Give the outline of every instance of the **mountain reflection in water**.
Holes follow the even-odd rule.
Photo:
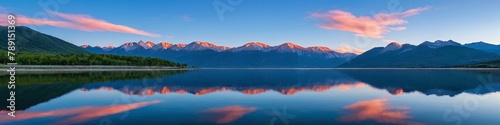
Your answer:
[[[429,124],[453,124],[455,121],[447,121],[442,119],[444,110],[455,104],[461,104],[464,96],[481,97],[488,95],[496,95],[500,88],[500,71],[490,70],[427,70],[423,69],[415,70],[385,70],[379,69],[375,70],[355,69],[347,70],[311,69],[276,69],[272,70],[242,69],[178,71],[132,72],[82,72],[33,74],[21,73],[17,76],[20,82],[16,87],[17,118],[0,117],[0,124],[100,124],[104,118],[110,118],[113,124],[130,124],[139,123],[158,124],[162,123],[177,124],[268,124],[276,122],[295,124],[410,124],[414,125]],[[498,123],[500,120],[489,118],[500,113],[492,112],[489,106],[499,104],[493,99],[500,97],[493,96],[486,100],[480,100],[482,107],[477,112],[475,116],[480,118],[485,123]],[[293,112],[294,119],[277,120],[285,114],[284,112]],[[473,118],[465,119],[463,123],[477,123]],[[437,97],[442,102],[426,104],[418,102],[435,102]],[[129,100],[118,103],[112,101],[124,98]],[[6,104],[2,103],[2,113],[6,113]],[[9,98],[3,94],[1,98]],[[284,109],[282,113],[275,112]],[[0,88],[2,92],[7,88]],[[125,112],[127,117],[122,118]],[[422,114],[427,112],[432,114]]]

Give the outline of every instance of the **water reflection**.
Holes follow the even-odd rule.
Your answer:
[[[212,93],[228,91],[234,91],[242,93],[248,95],[254,95],[261,94],[267,92],[278,92],[284,95],[292,95],[304,91],[323,92],[332,89],[337,89],[343,91],[348,91],[349,89],[363,87],[364,87],[366,83],[358,82],[356,83],[339,83],[332,85],[315,85],[299,87],[292,86],[274,87],[264,87],[260,88],[256,87],[236,87],[230,86],[226,87],[222,86],[206,87],[201,88],[197,87],[185,86],[173,86],[163,85],[159,84],[145,87],[142,87],[142,85],[134,86],[126,85],[128,86],[101,86],[97,88],[89,87],[84,87],[79,90],[86,92],[94,90],[119,91],[125,94],[131,95],[150,96],[156,93],[159,94],[171,94],[175,93],[180,94],[190,94],[199,96],[200,95],[204,95]]]
[[[16,117],[0,117],[0,122],[6,122],[23,120],[39,118],[58,117],[67,117],[62,119],[58,122],[52,123],[53,124],[61,125],[66,124],[72,124],[84,122],[95,118],[121,113],[136,109],[161,102],[160,100],[156,100],[152,101],[140,102],[128,104],[122,104],[107,106],[89,106],[81,107],[66,109],[62,109],[47,111],[34,112],[26,111],[21,111],[17,112]]]
[[[380,89],[384,89],[391,93],[396,94],[418,92],[426,95],[449,96],[454,96],[462,93],[479,94],[486,94],[500,90],[500,70],[446,70],[442,69],[440,70],[340,70],[340,72],[344,73],[362,82],[369,84],[374,87]]]
[[[256,110],[258,108],[252,107],[245,107],[237,105],[233,106],[229,106],[218,108],[211,108],[200,112],[201,116],[203,119],[207,119],[213,122],[218,123],[222,123],[220,124],[226,123],[230,123],[240,118],[244,115],[252,112]]]
[[[482,94],[493,92],[500,89],[500,83],[495,81],[500,81],[500,71],[482,71],[438,70],[338,70],[268,70],[204,70],[200,71],[194,71],[180,75],[151,80],[110,82],[103,84],[94,84],[84,86],[82,90],[102,89],[104,87],[121,91],[124,93],[136,95],[150,95],[156,93],[166,94],[174,92],[187,93],[198,95],[203,95],[216,92],[233,91],[237,91],[246,94],[258,94],[271,91],[276,91],[286,95],[292,95],[302,91],[313,91],[320,92],[332,89],[339,89],[345,91],[352,88],[365,86],[366,84],[377,89],[385,90],[394,95],[416,92],[427,95],[450,96],[454,96],[461,93]],[[135,84],[140,82],[155,83],[148,86],[140,84]],[[485,77],[490,80],[482,81],[477,77]]]
[[[16,88],[18,118],[0,117],[0,124],[99,124],[100,119],[108,117],[117,119],[112,124],[162,124],[166,123],[173,124],[269,124],[269,120],[273,119],[273,109],[285,107],[297,118],[287,120],[292,124],[445,124],[449,123],[441,119],[444,110],[464,101],[464,95],[478,97],[500,91],[500,71],[492,70],[198,70],[196,71],[135,72],[100,72],[29,74],[22,74],[18,76],[20,82]],[[476,119],[481,118],[484,123],[499,123],[500,120],[489,118],[500,114],[492,111],[493,106],[500,104],[497,100],[484,100],[479,102],[482,107],[469,119],[462,119],[468,123],[475,123]],[[121,105],[111,105],[113,100],[124,98],[141,98]],[[117,115],[131,110],[135,112],[127,119],[118,119]],[[67,101],[73,101],[81,104],[71,106]],[[2,103],[1,107],[6,107],[6,103]],[[4,93],[1,98],[7,98]],[[1,91],[7,90],[2,86]]]
[[[41,72],[43,73],[16,72],[16,110],[24,110],[40,103],[48,101],[90,84],[94,84],[124,81],[129,80],[153,79],[167,77],[176,74],[181,74],[186,71],[138,71],[136,72]],[[0,110],[8,110],[6,107],[7,103],[0,103]],[[6,92],[8,88],[6,87],[0,87],[0,92]],[[9,94],[0,94],[0,98],[8,98]],[[8,77],[0,77],[0,81],[8,81]],[[2,82],[0,85],[5,86],[7,82]]]
[[[408,120],[412,117],[408,115],[410,108],[402,106],[393,106],[389,105],[387,99],[375,99],[369,100],[359,101],[353,104],[344,107],[344,109],[350,110],[350,113],[338,119],[343,122],[359,122],[369,120],[373,120],[379,123],[401,124],[402,125],[422,125],[422,123],[415,122]]]

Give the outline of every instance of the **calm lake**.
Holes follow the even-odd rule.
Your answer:
[[[411,70],[399,69],[288,69],[204,69],[191,71],[105,72],[29,73],[18,72],[16,87],[16,118],[7,116],[7,101],[1,101],[2,110],[0,117],[0,125],[69,124],[99,124],[104,125],[127,124],[158,124],[179,125],[202,124],[236,124],[269,125],[326,124],[377,124],[400,125],[500,125],[500,70],[460,70],[426,69]],[[6,82],[1,82],[1,100],[8,99]],[[5,73],[1,80],[8,81]]]

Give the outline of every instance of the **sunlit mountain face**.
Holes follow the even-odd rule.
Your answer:
[[[492,100],[500,100],[500,72],[495,70],[404,70],[400,69],[386,70],[366,70],[358,69],[342,70],[320,69],[303,69],[299,70],[287,69],[266,70],[248,69],[203,69],[205,70],[185,71],[125,72],[108,72],[94,73],[88,72],[31,74],[19,73],[20,82],[17,93],[19,98],[18,115],[15,119],[0,117],[0,124],[92,124],[158,124],[162,123],[179,124],[305,124],[313,123],[322,124],[385,124],[408,125],[443,124],[455,124],[459,122],[465,124],[481,122],[487,124],[500,122],[495,116],[500,115],[496,112],[492,112],[500,103]],[[470,114],[467,118],[463,117],[461,121],[456,121],[452,118],[461,117],[460,112],[455,111],[453,104]],[[473,109],[464,107],[476,103],[481,105]],[[0,112],[7,113],[7,109],[3,108]]]
[[[159,42],[159,43],[139,41],[140,42],[128,42],[118,47],[110,49],[108,48],[94,47],[87,45],[80,46],[84,49],[91,53],[123,55],[135,56],[154,57],[187,64],[191,66],[200,67],[213,67],[236,68],[322,68],[333,68],[357,56],[357,54],[346,52],[338,52],[327,47],[321,46],[315,46],[305,47],[289,42],[278,45],[272,46],[259,42],[250,42],[240,46],[235,47],[231,47],[216,45],[209,42],[201,41],[195,41],[188,44],[174,44],[167,42]]]

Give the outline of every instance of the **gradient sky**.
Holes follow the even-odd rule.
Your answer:
[[[11,0],[3,0],[0,4],[0,14],[14,13],[19,17],[24,16],[26,25],[36,30],[61,38],[77,45],[86,44],[104,46],[118,46],[126,42],[135,42],[140,40],[157,42],[188,43],[198,40],[231,47],[239,46],[252,41],[259,41],[273,46],[286,42],[291,42],[303,46],[324,46],[336,49],[341,47],[346,48],[367,50],[373,47],[387,45],[391,40],[403,43],[418,44],[424,41],[445,40],[451,39],[463,43],[482,41],[500,45],[500,1],[496,0],[477,1],[473,0],[388,0],[366,1],[356,0],[342,1],[320,0],[301,1],[295,0],[242,0],[230,3],[226,0],[151,0],[147,1],[131,0],[124,2],[120,0],[109,0],[105,1],[91,0],[34,0],[30,2]],[[233,10],[218,14],[215,4]],[[45,21],[29,22],[37,19],[46,19]],[[381,20],[377,17],[390,17]],[[366,30],[363,26],[371,28]],[[44,3],[49,3],[47,8]]]

